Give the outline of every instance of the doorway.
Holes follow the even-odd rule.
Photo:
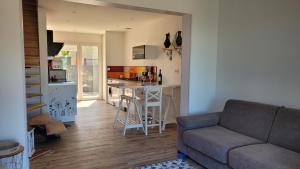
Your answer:
[[[121,157],[114,156],[110,156],[109,153],[115,154],[115,151],[122,151],[116,142],[112,142],[109,140],[124,140],[122,136],[114,134],[116,130],[112,129],[111,124],[114,117],[113,115],[115,111],[112,106],[106,104],[100,101],[86,101],[79,104],[78,108],[81,109],[77,119],[76,126],[70,129],[64,136],[66,140],[70,140],[81,145],[86,141],[95,140],[95,133],[85,131],[93,131],[97,132],[102,131],[96,135],[108,140],[112,143],[107,147],[117,147],[117,150],[111,149],[107,150],[105,157],[113,157],[114,160],[107,164],[106,168],[111,168],[120,165],[128,164],[127,161],[135,161],[134,158],[138,158],[139,154],[133,153],[136,157],[132,156],[125,160],[121,153]],[[92,44],[87,44],[80,43],[76,44],[72,44],[76,46],[76,64],[75,66],[77,71],[78,93],[78,100],[86,100],[94,98],[92,97],[97,97],[97,89],[94,90],[94,79],[95,81],[93,70],[98,68],[95,63],[96,57],[85,55],[85,46],[87,46],[86,50],[92,53],[95,53]],[[166,134],[161,137],[151,137],[155,139],[160,138],[165,141],[167,135],[170,140],[167,145],[163,145],[149,152],[152,154],[153,160],[159,159],[160,160],[176,158],[175,150],[176,126],[172,125],[167,130]],[[64,144],[60,145],[49,148],[54,149],[72,149],[75,151],[64,151],[67,153],[62,155],[68,158],[77,154],[79,159],[83,156],[90,158],[90,162],[86,164],[92,167],[99,165],[100,167],[99,160],[93,160],[95,159],[103,159],[103,156],[90,156],[89,152],[86,154],[79,153],[86,147],[75,145],[77,148]],[[189,54],[187,54],[190,44],[187,40],[182,50],[182,72],[181,79],[183,95],[180,97],[185,98],[188,90],[187,85],[189,81],[184,79],[189,77],[187,74],[189,62]],[[103,41],[103,48],[104,49],[98,47],[98,65],[103,64],[102,69],[98,66],[98,67],[104,78],[105,79],[107,60],[104,60],[108,52],[105,47],[107,45],[107,41]],[[130,152],[128,151],[137,152],[135,151],[148,152],[147,151],[133,145],[131,143],[124,147],[124,152]],[[184,35],[190,35],[185,31],[189,29],[191,19],[186,20],[188,17],[184,16],[186,26],[183,27]],[[142,141],[146,143],[150,143],[154,141],[150,138],[145,138],[142,134],[135,136],[139,139],[143,137]],[[181,108],[188,108],[188,96],[187,99],[181,99]],[[99,150],[92,149],[92,153],[95,151],[99,152],[104,150],[102,149],[108,146],[100,144]],[[74,7],[72,11],[68,12],[74,15],[80,13],[77,8]],[[64,41],[66,46],[70,42],[74,42],[74,40],[67,40]],[[114,47],[114,51],[121,49],[116,47],[116,43],[112,43]],[[124,160],[119,160],[120,164],[116,164],[115,160],[119,158]],[[169,156],[159,156],[162,153],[171,155]],[[36,162],[34,164],[42,163],[43,159]],[[105,85],[106,80],[101,81],[104,87]],[[54,153],[53,156],[57,159],[58,154]],[[103,56],[99,56],[102,54],[99,50],[103,50]],[[136,147],[138,149],[133,151],[132,147]],[[148,156],[144,156],[148,158],[144,160],[149,162]],[[166,149],[171,153],[165,153]],[[117,137],[113,137],[109,134],[112,134]],[[128,31],[133,28],[128,27]],[[191,39],[189,38],[183,37],[183,39]],[[98,94],[102,94],[99,89]],[[105,36],[103,37],[107,39],[109,37]],[[183,102],[187,102],[187,104],[182,104]],[[142,132],[134,130],[133,132]],[[156,155],[158,156],[153,155],[154,150]],[[84,135],[84,139],[82,139],[82,135]],[[64,159],[61,163],[65,163]],[[179,111],[182,112],[189,112],[187,111]]]
[[[101,81],[100,74],[102,68],[101,65],[101,49],[99,45],[95,43],[76,43],[78,44],[70,43],[65,43],[65,44],[61,51],[59,55],[61,60],[63,64],[63,69],[67,70],[67,80],[77,82],[78,86],[76,87],[78,92],[77,97],[78,100],[90,100],[101,99],[102,94],[100,88]]]

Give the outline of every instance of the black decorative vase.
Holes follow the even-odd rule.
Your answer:
[[[182,45],[182,40],[181,31],[178,31],[176,35],[176,45],[179,47],[183,46]]]
[[[171,45],[170,37],[170,33],[167,33],[166,36],[166,40],[165,38],[164,44],[165,48],[169,48]]]

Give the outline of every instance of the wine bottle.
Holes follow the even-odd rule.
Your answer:
[[[162,77],[161,68],[159,71],[158,80],[158,84],[161,85],[162,85]]]

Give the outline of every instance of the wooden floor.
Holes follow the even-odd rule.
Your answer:
[[[159,134],[157,128],[151,130],[149,135],[145,136],[142,130],[131,129],[127,132],[126,137],[123,137],[121,127],[114,129],[112,125],[114,116],[116,111],[114,107],[108,105],[102,101],[86,101],[78,103],[78,113],[76,123],[70,127],[68,127],[68,131],[61,136],[61,139],[53,139],[37,143],[37,150],[48,150],[52,151],[48,154],[31,161],[31,169],[122,169],[126,169],[145,164],[150,164],[155,162],[159,162],[167,160],[176,159],[177,154],[176,145],[176,127],[175,125],[167,127],[165,132]]]

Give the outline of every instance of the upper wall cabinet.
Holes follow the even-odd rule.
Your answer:
[[[159,55],[159,48],[158,46],[146,45],[140,45],[142,46],[137,46],[133,47],[132,51],[133,53],[133,59],[150,59],[157,58]]]

